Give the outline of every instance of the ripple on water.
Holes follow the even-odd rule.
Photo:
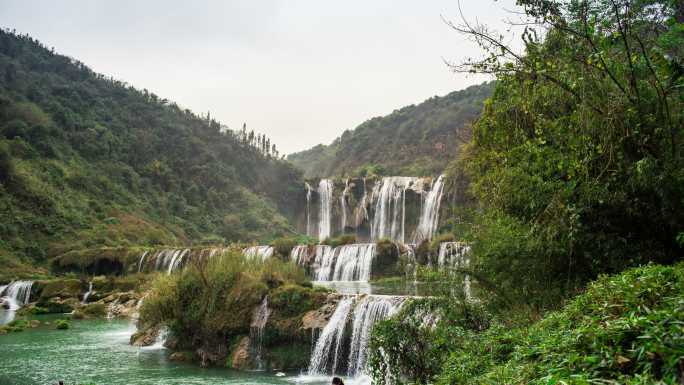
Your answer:
[[[53,330],[52,325],[20,333],[12,333],[1,337],[0,350],[0,385],[41,385],[63,380],[68,383],[89,383],[113,385],[228,385],[232,384],[253,385],[277,385],[292,384],[297,377],[276,377],[274,373],[249,373],[220,369],[201,369],[191,364],[171,362],[167,358],[167,350],[137,348],[129,345],[130,336],[134,330],[127,321],[82,320],[72,322],[72,327],[67,331]],[[330,378],[320,378],[306,384],[329,384]],[[354,382],[348,383],[352,385],[360,385]]]

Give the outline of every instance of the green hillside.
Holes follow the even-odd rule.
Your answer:
[[[22,262],[40,267],[47,258],[71,249],[134,244],[180,244],[261,239],[287,233],[290,225],[280,212],[286,213],[292,186],[300,185],[301,173],[276,155],[277,151],[266,138],[242,131],[236,132],[227,129],[208,117],[202,117],[146,90],[138,90],[125,83],[94,72],[83,64],[49,50],[28,36],[18,36],[7,31],[0,31],[0,217],[0,262],[9,270],[21,268]]]
[[[304,171],[306,177],[341,176],[356,176],[372,173],[380,175],[428,175],[440,172],[445,168],[449,161],[457,157],[460,146],[467,137],[466,133],[471,122],[478,117],[483,107],[483,101],[491,95],[493,88],[493,83],[478,85],[440,97],[433,97],[419,104],[401,108],[386,116],[373,118],[363,123],[353,130],[347,130],[330,145],[318,145],[308,150],[289,155],[288,159]]]

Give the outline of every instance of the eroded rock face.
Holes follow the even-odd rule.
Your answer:
[[[228,355],[227,346],[224,344],[220,343],[213,346],[204,346],[196,349],[195,354],[199,359],[201,367],[207,367],[224,364]]]
[[[171,354],[170,354],[168,358],[171,361],[180,362],[184,362],[189,360],[187,356],[187,355],[182,352],[175,352]]]
[[[139,331],[138,331],[131,336],[130,341],[130,345],[141,347],[153,345],[156,341],[157,337],[159,336],[160,328],[156,327],[152,327]]]
[[[130,318],[137,314],[138,311],[137,306],[139,299],[137,294],[131,291],[131,292],[118,293],[112,294],[103,299],[102,302],[107,304],[107,316],[110,318]]]
[[[238,345],[234,350],[231,356],[231,367],[234,369],[245,370],[251,367],[252,361],[250,354],[250,341],[249,337],[243,337],[238,344]]]
[[[312,329],[323,329],[327,324],[330,318],[334,312],[337,304],[341,296],[337,294],[330,294],[326,300],[326,302],[322,307],[308,312],[303,316],[301,329],[310,333]]]

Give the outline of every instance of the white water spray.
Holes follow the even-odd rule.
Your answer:
[[[444,175],[440,175],[433,183],[431,189],[426,195],[421,207],[421,213],[418,225],[416,229],[413,242],[418,244],[424,240],[429,240],[433,238],[437,229],[439,218],[439,212],[443,193],[444,181]]]
[[[331,235],[332,200],[333,190],[333,182],[329,179],[322,179],[319,183],[318,191],[320,203],[318,223],[319,233],[319,241],[323,241]]]

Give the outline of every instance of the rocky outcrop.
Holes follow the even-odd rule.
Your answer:
[[[138,331],[133,334],[130,339],[130,344],[133,346],[141,347],[153,345],[156,341],[159,335],[160,331],[160,327],[151,327],[146,329]]]
[[[238,344],[231,354],[230,363],[230,367],[234,369],[243,370],[249,369],[252,365],[252,361],[250,353],[250,341],[249,337],[243,337]]]
[[[301,329],[309,333],[316,329],[322,330],[327,324],[335,310],[336,304],[339,299],[339,295],[331,295],[323,306],[317,309],[309,311],[303,316]]]

